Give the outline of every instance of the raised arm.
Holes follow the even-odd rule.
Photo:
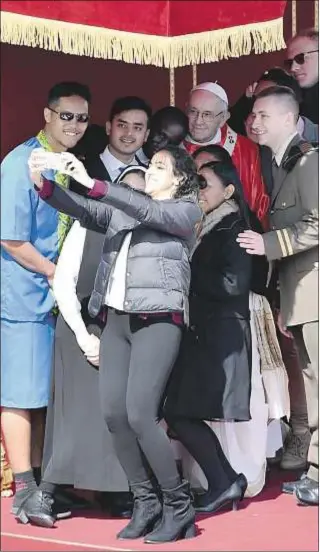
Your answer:
[[[112,213],[112,209],[106,205],[93,199],[89,199],[67,189],[61,187],[54,182],[42,177],[42,190],[35,185],[40,197],[51,206],[59,211],[64,213],[79,221],[82,227],[100,232],[104,232],[108,226]]]
[[[185,239],[189,238],[194,234],[196,223],[200,221],[202,214],[201,210],[196,201],[189,199],[169,200],[157,201],[144,194],[126,186],[95,180],[93,186],[88,195],[121,210],[131,217],[142,223],[151,227]]]

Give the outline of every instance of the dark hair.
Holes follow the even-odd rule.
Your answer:
[[[300,87],[296,79],[290,74],[282,68],[278,67],[274,67],[266,71],[262,74],[258,80],[258,82],[264,81],[271,82],[275,83],[275,85],[283,87],[287,87],[291,89],[294,93],[299,104],[302,102],[302,95]]]
[[[283,86],[272,86],[262,91],[254,98],[257,100],[262,98],[273,97],[281,99],[286,101],[291,108],[293,113],[295,114],[296,122],[299,117],[299,104],[296,97],[294,93],[290,88]]]
[[[116,99],[113,103],[110,111],[109,120],[112,121],[116,116],[125,111],[136,110],[140,110],[146,113],[148,121],[148,128],[149,128],[151,116],[152,116],[152,110],[150,106],[141,98],[133,96],[127,96]]]
[[[198,175],[196,166],[192,157],[182,148],[178,146],[169,145],[160,150],[161,151],[168,152],[173,160],[173,171],[175,176],[179,177],[183,177],[179,186],[174,195],[176,199],[188,196],[197,195],[201,185],[201,180]]]
[[[212,161],[202,166],[200,170],[209,169],[219,178],[222,183],[224,187],[226,187],[231,184],[234,186],[234,192],[232,198],[237,204],[239,207],[241,215],[249,228],[250,228],[250,223],[249,208],[247,203],[244,197],[243,189],[238,172],[236,168],[232,162],[226,162]]]
[[[56,84],[49,90],[47,104],[49,106],[59,101],[63,97],[79,96],[85,100],[89,103],[91,102],[91,94],[88,86],[77,82],[63,82]]]
[[[157,131],[165,129],[172,124],[180,125],[182,130],[181,134],[182,136],[180,141],[182,141],[188,132],[189,124],[187,115],[183,111],[177,107],[173,106],[167,106],[160,109],[152,116],[151,121],[151,130]]]
[[[95,124],[90,124],[86,130],[83,136],[79,141],[74,148],[67,151],[69,151],[77,156],[82,157],[93,156],[102,153],[106,147],[108,143],[108,139],[106,134],[105,127]]]
[[[195,159],[202,153],[207,153],[212,155],[216,157],[219,162],[228,163],[232,162],[232,159],[228,151],[221,146],[214,144],[210,144],[212,145],[203,146],[196,150],[193,154],[193,158]]]

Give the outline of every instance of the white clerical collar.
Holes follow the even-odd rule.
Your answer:
[[[189,134],[186,138],[186,141],[193,144],[201,146],[205,146],[213,144],[216,144],[221,142],[221,131],[220,127],[217,131],[216,135],[209,141],[205,143],[198,142],[192,139],[192,138]]]
[[[298,136],[298,132],[296,131],[293,133],[292,133],[282,145],[279,149],[276,155],[273,157],[278,167],[280,167],[281,164],[285,153],[290,143],[297,134]]]

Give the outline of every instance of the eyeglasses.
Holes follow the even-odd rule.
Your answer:
[[[59,115],[60,120],[69,122],[76,118],[76,121],[80,123],[86,123],[88,122],[90,117],[89,114],[85,113],[74,113],[67,111],[63,111],[59,112],[52,108],[48,107],[49,110]]]
[[[188,108],[187,111],[188,116],[192,119],[197,119],[200,115],[204,122],[213,122],[214,119],[224,113],[224,111],[222,111],[215,115],[214,113],[207,111],[201,112],[194,108]]]
[[[291,59],[286,59],[284,62],[284,66],[289,69],[291,69],[293,62],[295,62],[299,65],[303,65],[305,63],[305,59],[308,54],[314,53],[320,51],[318,50],[312,50],[314,51],[310,51],[298,54]]]

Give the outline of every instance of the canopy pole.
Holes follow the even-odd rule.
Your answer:
[[[197,84],[197,66],[195,63],[192,67],[193,86],[193,89]]]
[[[314,16],[315,20],[314,22],[314,26],[316,30],[319,30],[319,4],[318,0],[315,0],[314,5]]]
[[[296,0],[291,0],[292,14],[292,27],[291,31],[292,37],[296,35],[297,31],[297,9]]]
[[[175,106],[175,69],[170,67],[169,72],[170,91],[170,106]]]

